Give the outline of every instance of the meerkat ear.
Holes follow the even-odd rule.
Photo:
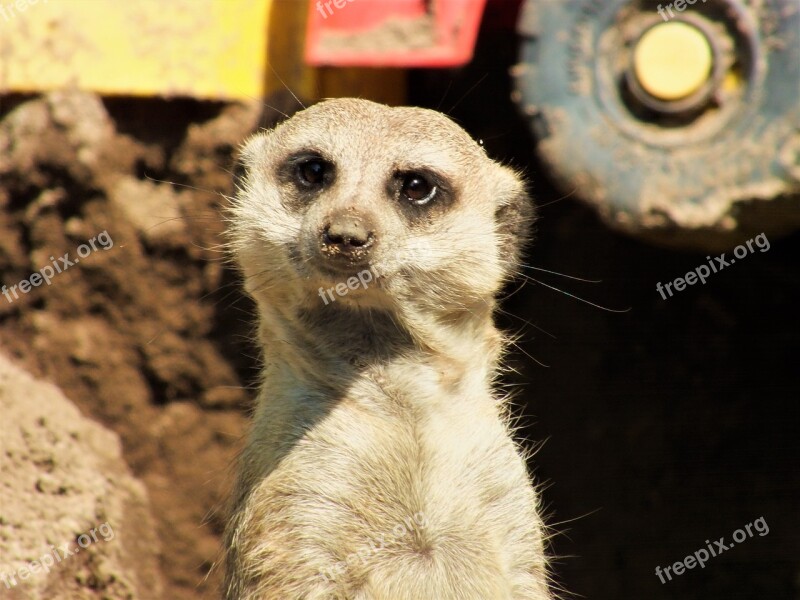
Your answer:
[[[527,189],[527,184],[521,175],[506,167],[499,167],[502,171],[501,182],[496,198],[495,221],[495,230],[498,240],[499,258],[503,261],[506,272],[510,273],[515,270],[520,259],[522,248],[532,235],[532,225],[535,220],[535,211],[533,203]]]

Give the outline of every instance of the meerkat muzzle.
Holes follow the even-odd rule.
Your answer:
[[[367,262],[376,240],[374,229],[370,220],[363,216],[350,213],[339,213],[332,216],[323,228],[320,237],[320,252],[326,259],[343,263],[349,266],[359,265]]]

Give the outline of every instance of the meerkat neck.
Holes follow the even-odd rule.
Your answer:
[[[350,307],[315,307],[286,314],[279,308],[261,312],[261,339],[265,354],[266,376],[287,377],[310,388],[339,388],[367,370],[385,367],[394,363],[429,365],[434,363],[446,371],[448,380],[479,380],[488,386],[493,379],[505,339],[492,323],[492,306],[483,305],[477,309],[444,315],[416,312],[405,306],[398,313],[376,310],[361,310]]]

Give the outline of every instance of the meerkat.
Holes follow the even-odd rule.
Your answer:
[[[467,133],[442,113],[414,107],[390,107],[359,99],[333,99],[309,107],[273,129],[256,134],[242,147],[237,191],[228,216],[231,248],[259,314],[258,340],[263,352],[263,378],[250,432],[242,454],[225,537],[226,599],[471,600],[549,599],[545,538],[537,491],[528,477],[525,453],[514,440],[506,398],[494,388],[505,339],[492,322],[496,296],[504,282],[515,273],[534,212],[521,175],[491,159]]]

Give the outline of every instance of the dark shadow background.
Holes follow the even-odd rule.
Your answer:
[[[510,286],[500,323],[507,330],[523,333],[523,340],[508,359],[518,373],[507,380],[519,388],[517,401],[523,414],[525,440],[544,443],[529,467],[544,488],[543,496],[555,534],[552,543],[556,579],[570,596],[597,599],[669,598],[692,599],[799,599],[800,595],[800,418],[797,368],[800,235],[771,240],[770,250],[753,254],[664,302],[655,283],[670,281],[707,262],[706,254],[667,250],[615,233],[602,224],[592,211],[550,185],[545,168],[535,160],[533,140],[510,100],[509,67],[516,61],[517,39],[483,29],[473,64],[458,71],[419,71],[411,74],[409,103],[443,110],[484,142],[490,155],[524,169],[531,179],[533,195],[540,207],[536,238],[528,253],[528,265],[603,282],[584,283],[526,269],[529,276],[606,307],[631,310],[620,315],[590,306],[528,280]],[[734,531],[761,517],[768,523],[769,533],[752,537],[662,585],[655,572],[722,538],[729,545]]]

